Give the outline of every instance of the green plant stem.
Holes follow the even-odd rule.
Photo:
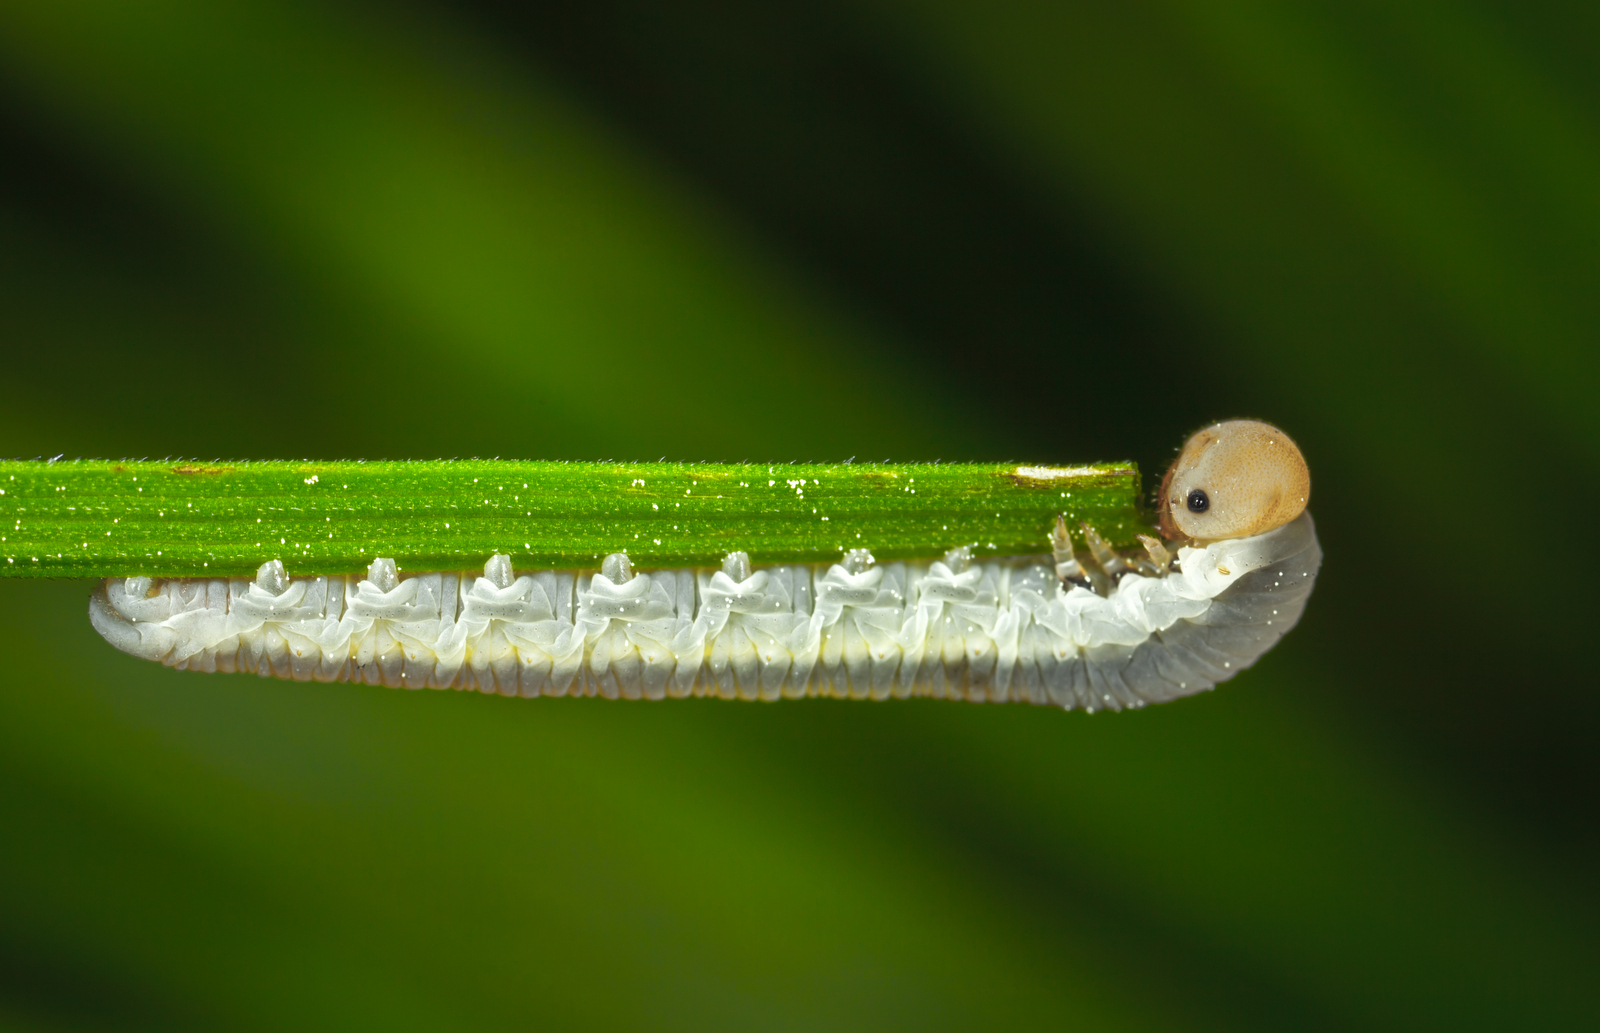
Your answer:
[[[846,549],[866,547],[880,560],[935,556],[963,544],[980,556],[1048,552],[1047,537],[1056,515],[1087,522],[1115,544],[1128,544],[1145,526],[1138,509],[1139,475],[1133,463],[1074,468],[1069,475],[1042,478],[999,464],[645,464],[496,461],[159,463],[81,461],[0,461],[0,576],[228,576],[250,574],[265,560],[280,558],[293,575],[360,572],[376,556],[394,557],[403,569],[468,569],[500,551],[522,569],[596,567],[606,554],[625,551],[639,568],[715,565],[731,550],[746,550],[754,563],[835,561]]]

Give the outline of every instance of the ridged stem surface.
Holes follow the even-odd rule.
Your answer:
[[[471,570],[495,553],[509,554],[518,569],[595,568],[606,554],[624,551],[639,568],[718,565],[730,551],[745,550],[754,563],[825,562],[862,546],[882,560],[936,556],[964,544],[978,557],[1043,553],[1056,515],[1088,523],[1114,544],[1129,545],[1146,526],[1139,509],[1139,473],[1132,463],[1056,468],[995,464],[785,464],[573,463],[538,461],[272,462],[209,463],[76,460],[0,462],[0,576],[233,576],[253,573],[261,562],[280,558],[292,575],[358,573],[378,555],[396,559],[403,570]]]

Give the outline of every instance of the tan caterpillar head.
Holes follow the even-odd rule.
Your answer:
[[[1244,537],[1270,531],[1295,519],[1306,508],[1310,490],[1309,471],[1300,450],[1282,431],[1265,423],[1243,419],[1212,424],[1191,436],[1164,477],[1157,501],[1160,529],[1164,537],[1209,540]]]

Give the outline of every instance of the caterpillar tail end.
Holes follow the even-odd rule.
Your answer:
[[[163,625],[133,621],[119,613],[109,595],[113,591],[127,591],[116,579],[107,579],[99,584],[91,595],[89,603],[89,615],[92,627],[109,643],[120,651],[139,658],[160,662],[165,660],[177,645],[178,634]]]

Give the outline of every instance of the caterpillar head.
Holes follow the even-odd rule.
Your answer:
[[[1210,425],[1191,436],[1164,477],[1157,500],[1160,530],[1165,537],[1207,540],[1244,537],[1264,533],[1294,520],[1307,506],[1311,484],[1307,464],[1294,442],[1274,426],[1257,421],[1234,420]]]

